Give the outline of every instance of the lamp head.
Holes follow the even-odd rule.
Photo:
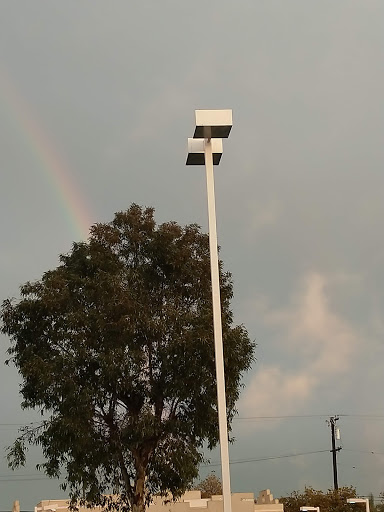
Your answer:
[[[232,112],[231,108],[226,110],[195,110],[195,128],[194,137],[195,139],[210,138],[228,138],[232,127]]]
[[[186,165],[205,165],[205,139],[188,138],[188,155]],[[213,165],[218,165],[220,161],[222,155],[223,149],[222,139],[216,138],[211,139],[212,147]]]

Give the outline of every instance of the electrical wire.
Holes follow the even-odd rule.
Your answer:
[[[276,456],[272,456],[259,458],[243,459],[236,460],[230,461],[230,465],[246,463],[273,460],[287,458],[296,457],[305,455],[322,453],[329,452],[329,449],[325,450],[319,450],[307,452],[303,452],[294,454],[288,454]],[[0,475],[0,482],[20,481],[41,480],[47,480],[51,478],[40,475],[42,476],[36,475],[36,476],[25,474],[21,474],[19,475],[14,475],[13,477],[9,477],[9,475]],[[220,466],[220,463],[210,463],[201,465],[203,467],[209,467]]]
[[[234,420],[253,420],[274,419],[281,419],[300,418],[321,417],[329,417],[329,415],[327,414],[319,414],[315,415],[285,415],[265,416],[261,416],[245,417],[243,416],[235,417]]]
[[[311,414],[289,415],[280,415],[258,416],[238,416],[233,419],[235,420],[251,420],[274,419],[285,419],[308,418],[329,417],[335,414],[326,413],[324,414]],[[372,414],[336,414],[340,417],[361,418],[384,419],[384,415]],[[36,424],[43,423],[40,421],[33,421],[26,424],[24,423],[0,423],[0,427],[3,426],[10,426],[21,427],[30,426]]]
[[[356,449],[352,449],[344,448],[343,446],[343,450],[352,452],[356,452],[369,454],[380,455],[384,455],[384,453],[380,452],[372,451],[360,450]]]
[[[42,477],[36,476],[37,477],[30,476],[32,477],[22,478],[24,477],[18,478],[11,478],[13,477],[8,478],[0,477],[0,484],[3,482],[12,482],[31,481],[37,481],[53,480],[49,477],[48,477],[40,476]]]
[[[305,455],[329,452],[329,449],[325,450],[320,450],[307,452],[303,452],[294,454],[289,454],[277,456],[264,457],[260,458],[243,459],[235,460],[229,462],[230,465],[246,463],[263,461],[279,459],[286,458],[301,456]],[[210,463],[208,464],[202,465],[202,467],[220,466],[221,463]]]
[[[308,418],[329,417],[334,415],[332,414],[304,414],[302,415],[288,415],[254,416],[247,417],[245,416],[239,416],[234,418],[234,420],[254,420],[277,419],[289,419]],[[360,418],[384,419],[384,415],[379,415],[357,414],[338,414],[337,416],[341,417]]]

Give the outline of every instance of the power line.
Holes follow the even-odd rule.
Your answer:
[[[42,473],[35,474],[25,473],[20,474],[16,473],[12,474],[4,474],[0,475],[0,482],[21,481],[44,480],[62,480],[66,477],[52,478]]]
[[[14,473],[10,473],[8,474],[4,474],[0,475],[0,479],[3,478],[9,478],[11,475],[16,478],[23,477],[33,477],[44,476],[44,474],[40,473],[35,473],[29,474],[31,473],[24,474]]]
[[[352,449],[348,449],[343,447],[344,450],[347,451],[363,453],[369,454],[380,455],[384,455],[384,453],[380,452],[372,451],[362,450]]]
[[[384,419],[384,415],[380,415],[360,414],[339,414],[339,416],[347,417],[362,418],[367,418],[380,419]]]
[[[53,480],[49,477],[40,476],[42,477],[35,476],[37,477],[33,477],[23,478],[24,477],[18,478],[7,478],[1,477],[0,479],[0,483],[5,482],[12,482],[31,481],[36,481],[40,480],[42,481],[49,480]]]
[[[328,418],[330,416],[329,412],[324,414],[311,414],[289,415],[280,415],[258,416],[239,416],[234,418],[234,420],[252,420],[275,419],[285,419],[308,418],[318,418],[324,417]],[[370,414],[338,414],[339,417],[361,418],[384,419],[384,415]],[[34,421],[27,423],[0,423],[0,427],[5,426],[24,427],[42,423],[42,421]]]
[[[42,423],[42,421],[31,421],[33,422],[25,423],[0,423],[0,426],[28,426],[39,423]]]
[[[277,456],[273,456],[260,458],[242,459],[230,461],[230,465],[246,463],[263,461],[279,459],[286,458],[301,456],[305,455],[329,452],[329,450],[316,450],[318,451],[303,452],[294,454],[290,454]],[[205,464],[201,466],[203,467],[207,467],[218,466],[221,464],[219,463],[211,463],[209,464]]]
[[[280,415],[258,416],[239,416],[232,419],[235,421],[249,421],[270,420],[289,419],[312,418],[328,418],[330,414],[303,414],[299,415]],[[349,418],[374,419],[384,419],[384,415],[364,414],[338,414],[339,417]],[[24,423],[0,423],[0,429],[1,430],[9,430],[7,429],[2,429],[1,427],[26,427],[39,424],[42,424],[42,421],[34,421],[26,424]]]
[[[305,414],[301,415],[282,415],[260,416],[249,416],[251,417],[241,416],[235,417],[234,420],[253,420],[276,419],[289,419],[310,418],[329,417],[329,414]],[[338,414],[339,417],[360,418],[384,419],[384,415],[355,414]]]
[[[280,419],[301,418],[322,417],[327,417],[330,415],[324,414],[325,415],[317,414],[313,414],[311,415],[285,415],[265,416],[261,416],[243,417],[245,416],[239,417],[235,417],[234,420],[250,420],[269,419]]]

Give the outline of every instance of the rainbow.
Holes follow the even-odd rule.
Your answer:
[[[0,97],[10,112],[10,117],[16,121],[17,126],[25,145],[29,147],[50,185],[64,214],[71,233],[78,239],[84,240],[88,238],[92,216],[85,199],[76,185],[69,168],[40,124],[31,107],[19,92],[10,78],[4,71],[0,68]]]

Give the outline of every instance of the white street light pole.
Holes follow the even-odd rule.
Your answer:
[[[348,498],[347,501],[347,503],[353,504],[358,503],[365,503],[366,512],[370,512],[369,499],[367,498]]]
[[[218,251],[216,217],[215,204],[214,181],[212,147],[212,139],[205,139],[205,160],[208,204],[209,232],[212,292],[214,333],[215,357],[217,385],[219,428],[222,478],[224,508],[224,512],[231,512],[231,499],[230,480],[229,457],[226,405],[225,384],[222,333],[221,302],[220,297],[219,274]]]
[[[231,512],[231,497],[228,442],[224,365],[222,333],[222,323],[219,276],[219,268],[217,235],[213,164],[218,165],[222,152],[222,144],[221,137],[228,137],[232,126],[232,110],[199,110],[195,112],[196,118],[196,125],[194,139],[188,139],[188,152],[187,165],[201,165],[205,163],[207,188],[208,208],[211,275],[214,339],[217,388],[219,433],[221,460],[223,495],[224,512]]]

